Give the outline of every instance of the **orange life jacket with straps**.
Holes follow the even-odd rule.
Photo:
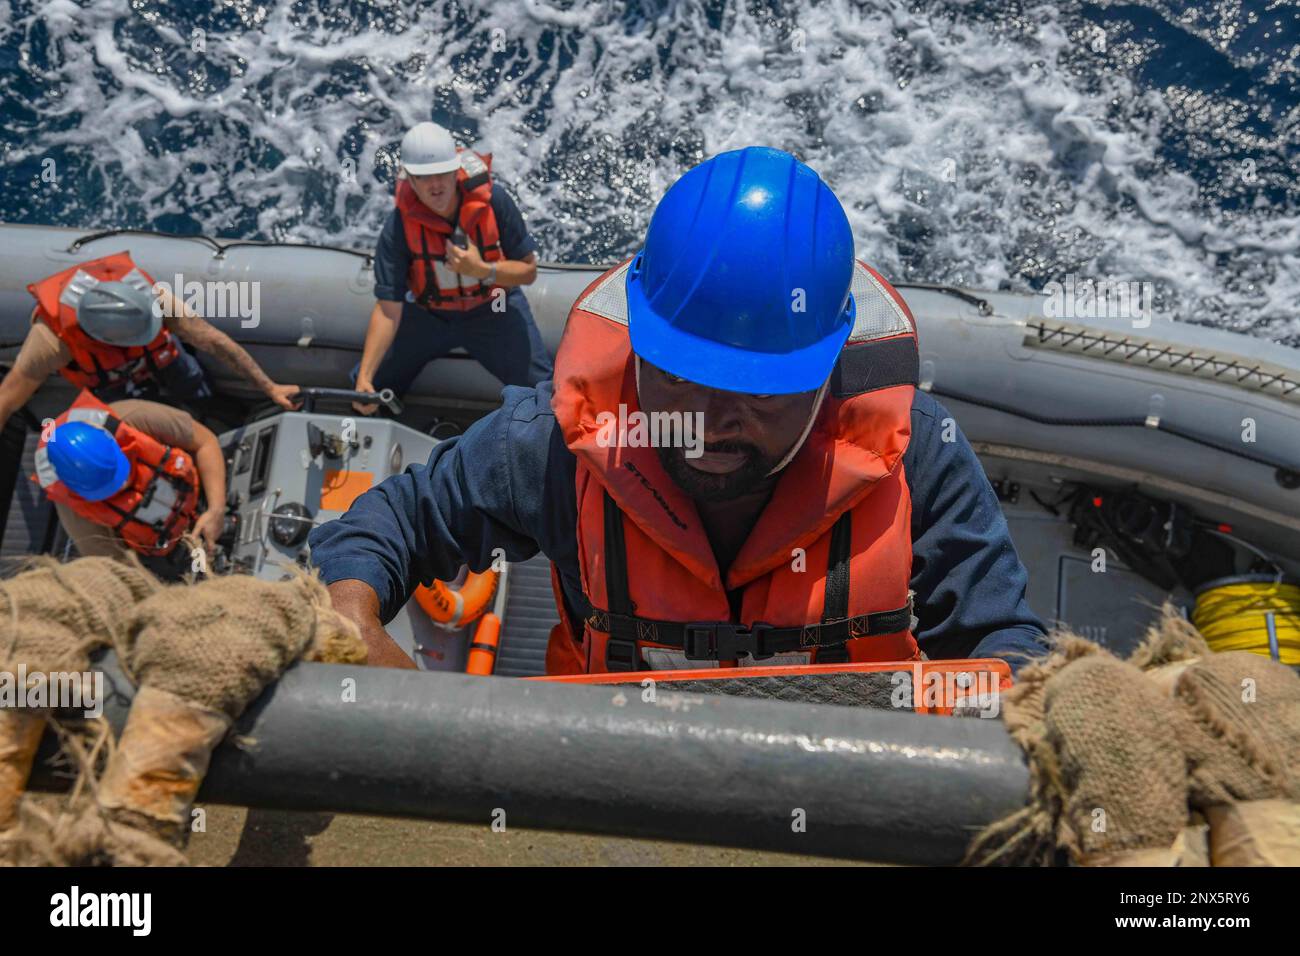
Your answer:
[[[416,303],[429,310],[467,311],[490,302],[493,287],[454,272],[445,262],[446,245],[453,233],[460,232],[477,246],[484,262],[504,261],[505,257],[501,246],[498,226],[491,204],[492,184],[490,172],[491,154],[480,155],[468,150],[458,150],[462,165],[456,174],[460,205],[456,226],[431,210],[420,200],[407,180],[399,180],[395,194],[395,204],[400,212],[410,258],[407,285]]]
[[[627,323],[624,263],[591,284],[571,310],[555,364],[553,408],[567,446],[576,455],[577,535],[582,587],[594,610],[586,622],[569,621],[553,574],[562,621],[552,632],[546,668],[549,674],[742,665],[910,660],[919,654],[912,632],[910,493],[901,462],[910,437],[911,410],[919,366],[915,324],[903,300],[878,274],[859,262],[853,280],[857,321],[829,382],[826,397],[803,446],[782,471],[771,498],[724,577],[693,502],[664,472],[655,449],[609,439],[597,417],[625,403],[629,416],[639,407]],[[739,614],[734,616],[728,593],[738,596]]]
[[[154,280],[134,264],[127,251],[71,267],[27,287],[37,301],[34,318],[45,323],[66,346],[73,358],[59,373],[79,388],[97,389],[127,382],[142,382],[178,358],[180,346],[172,333],[164,327],[149,344],[137,347],[117,346],[94,339],[78,325],[77,307],[85,293],[97,283],[107,281],[121,281],[145,290],[153,288]]]
[[[163,443],[114,417],[110,408],[84,389],[69,410],[57,418],[49,434],[68,421],[80,421],[100,427],[111,433],[131,464],[130,476],[122,489],[101,501],[88,501],[66,487],[59,479],[46,450],[47,441],[42,438],[35,453],[36,479],[51,501],[62,504],[85,519],[114,529],[128,546],[144,555],[162,555],[171,552],[183,534],[192,528],[198,512],[199,484],[195,466],[189,453]]]

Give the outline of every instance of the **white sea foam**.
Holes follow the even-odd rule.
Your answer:
[[[717,151],[758,143],[794,150],[831,182],[850,212],[861,254],[892,278],[1037,288],[1070,274],[1154,283],[1156,314],[1246,329],[1293,342],[1300,336],[1300,211],[1256,201],[1241,211],[1219,211],[1192,176],[1171,166],[1161,149],[1200,92],[1175,85],[1142,90],[1113,68],[1086,70],[1092,28],[1046,4],[1024,3],[1021,19],[997,24],[962,15],[961,2],[924,4],[797,0],[782,17],[728,4],[718,25],[700,0],[641,3],[634,14],[617,2],[375,3],[368,21],[289,5],[230,4],[244,26],[206,34],[203,53],[190,51],[193,25],[162,6],[137,15],[115,0],[54,0],[0,22],[0,40],[28,37],[42,19],[54,53],[42,81],[60,94],[38,104],[50,120],[8,153],[10,163],[73,150],[114,181],[106,208],[47,207],[88,226],[187,213],[206,231],[367,246],[392,202],[386,184],[402,129],[432,115],[464,132],[476,128],[550,258],[611,260],[634,249],[659,195],[686,167]],[[1245,134],[1238,103],[1218,103],[1211,114]],[[1224,48],[1223,27],[1183,18],[1184,26]],[[348,179],[343,161],[355,153],[356,176]]]

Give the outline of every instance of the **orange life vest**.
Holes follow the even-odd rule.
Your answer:
[[[556,360],[553,408],[566,443],[576,457],[577,535],[582,587],[594,610],[586,622],[569,621],[556,586],[561,618],[548,647],[547,673],[558,674],[656,668],[908,660],[919,656],[912,630],[910,495],[902,463],[910,435],[911,410],[919,363],[914,320],[902,299],[877,273],[859,262],[853,280],[857,321],[831,378],[824,403],[802,448],[782,471],[769,502],[723,578],[693,501],[667,476],[654,449],[601,438],[597,417],[625,403],[629,415],[639,407],[627,324],[624,263],[591,284],[572,308]],[[739,592],[739,615],[733,615],[727,592]]]
[[[445,263],[446,243],[457,229],[447,220],[431,211],[418,197],[408,181],[402,178],[397,185],[394,202],[401,214],[410,260],[407,283],[415,302],[429,310],[469,311],[490,301],[493,287],[454,272]],[[491,205],[492,183],[490,174],[491,154],[481,155],[458,149],[462,164],[456,174],[460,203],[457,226],[478,248],[484,262],[503,261],[505,257],[501,246],[498,225]]]
[[[142,382],[179,356],[179,346],[174,336],[164,327],[148,345],[136,347],[121,347],[99,341],[87,334],[77,323],[77,307],[85,293],[97,283],[105,281],[120,281],[144,289],[151,289],[154,283],[151,277],[136,267],[127,251],[71,267],[26,287],[37,300],[34,318],[45,323],[70,351],[72,359],[59,373],[76,386],[93,390],[130,381]]]
[[[70,408],[55,420],[54,430],[68,421],[81,421],[100,427],[111,433],[131,464],[130,476],[122,489],[106,499],[90,502],[70,490],[58,478],[46,451],[47,440],[42,439],[35,453],[36,479],[51,501],[63,504],[85,519],[114,529],[128,546],[144,555],[169,554],[184,533],[192,528],[198,511],[199,487],[195,466],[188,452],[165,444],[113,417],[111,409],[84,389]]]

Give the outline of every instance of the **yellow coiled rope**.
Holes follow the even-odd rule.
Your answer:
[[[1300,585],[1261,577],[1227,579],[1209,584],[1198,592],[1191,620],[1215,652],[1243,650],[1267,656],[1270,652],[1266,615],[1272,611],[1281,663],[1300,666]]]

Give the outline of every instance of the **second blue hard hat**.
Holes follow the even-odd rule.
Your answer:
[[[833,192],[812,169],[787,153],[770,148],[752,147],[719,155],[691,169],[668,190],[653,214],[644,246],[629,267],[626,281],[630,343],[639,356],[669,373],[712,388],[758,394],[787,394],[817,389],[827,380],[854,323],[854,304],[850,292],[854,262],[854,242],[847,216]]]
[[[130,474],[130,462],[112,435],[104,429],[85,422],[71,421],[57,427],[45,447],[48,458],[60,481],[71,491],[87,501],[98,501],[110,497],[124,486]]]

